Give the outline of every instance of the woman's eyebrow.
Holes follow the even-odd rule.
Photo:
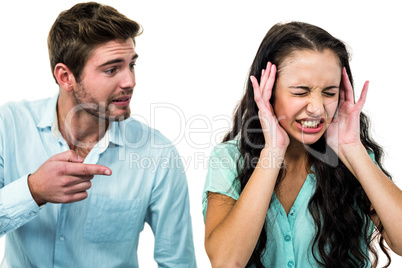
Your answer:
[[[290,86],[289,88],[298,89],[309,90],[311,89],[307,86]]]
[[[339,89],[339,86],[331,86],[324,88],[324,90],[337,89]]]
[[[289,88],[297,89],[310,90],[312,90],[307,86],[289,86]],[[324,90],[337,89],[339,89],[339,86],[329,86],[325,88],[324,89]]]

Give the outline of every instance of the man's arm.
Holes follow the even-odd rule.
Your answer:
[[[5,186],[4,185],[4,172],[3,160],[0,155],[0,237],[16,229],[35,218],[39,212],[39,207],[33,199],[29,190],[27,179],[28,174]]]
[[[180,158],[176,151],[172,150],[168,162],[162,164],[157,171],[154,187],[152,192],[151,203],[149,207],[146,220],[150,225],[155,236],[155,246],[154,257],[159,267],[191,268],[196,267],[190,212],[188,190],[186,178],[183,166]]]
[[[8,108],[1,107],[0,112],[0,236],[1,236],[16,229],[35,218],[39,212],[39,208],[33,199],[28,186],[27,181],[28,174],[16,176],[10,181],[8,177],[6,181],[6,172],[10,175],[10,165],[5,165],[8,164],[18,165],[18,163],[6,162],[4,161],[9,161],[6,157],[6,150],[12,151],[15,149],[10,145],[11,141],[7,140],[10,133],[13,128],[9,121],[13,119],[14,112],[13,114]],[[14,159],[10,161],[16,161]]]
[[[105,166],[84,164],[72,150],[55,155],[49,159],[36,171],[32,174],[27,174],[20,178],[4,186],[4,160],[2,156],[2,151],[0,146],[0,236],[12,231],[30,221],[38,215],[39,211],[39,206],[48,202],[55,203],[69,203],[84,200],[87,196],[87,191],[91,186],[91,179],[96,175],[111,175],[111,170]]]

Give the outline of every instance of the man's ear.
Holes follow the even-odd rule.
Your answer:
[[[66,65],[62,63],[58,63],[55,67],[54,70],[54,74],[57,81],[60,87],[69,92],[73,90],[76,83],[75,77]]]

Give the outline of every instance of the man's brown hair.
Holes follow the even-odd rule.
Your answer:
[[[57,63],[61,63],[65,64],[73,74],[78,83],[79,81],[85,64],[94,48],[99,45],[114,40],[127,40],[129,37],[133,39],[142,33],[142,27],[136,22],[128,18],[112,7],[94,2],[76,4],[71,9],[61,12],[51,28],[48,37],[48,46],[51,69],[54,77],[53,71]]]

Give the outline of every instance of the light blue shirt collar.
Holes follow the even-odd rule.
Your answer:
[[[42,113],[42,117],[37,125],[38,128],[42,128],[52,127],[53,123],[54,123],[54,119],[56,116],[56,108],[59,95],[58,93],[50,99],[48,101],[46,105],[46,107],[43,114]]]

